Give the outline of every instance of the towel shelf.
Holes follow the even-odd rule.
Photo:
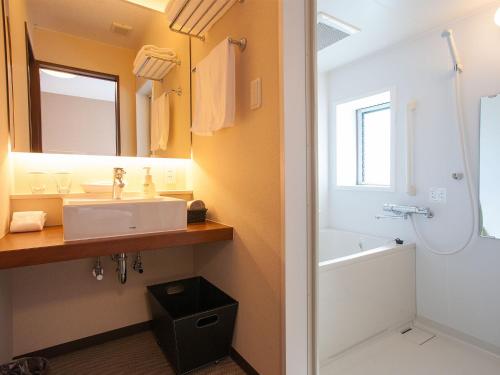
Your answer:
[[[164,72],[160,75],[164,76],[172,69],[174,65],[181,66],[181,62],[178,58],[173,59],[163,58],[155,56],[156,57],[147,57],[144,62],[137,71],[136,76],[142,78],[155,81],[161,81],[164,79],[150,73],[157,73],[159,69]],[[165,65],[160,65],[155,71],[151,71],[151,68],[147,69],[147,71],[144,71],[145,67],[147,67],[150,62],[154,64],[155,60],[159,60],[168,65],[166,68]]]
[[[175,15],[171,20],[169,27],[172,31],[197,38],[201,40],[206,40],[204,35],[212,25],[230,9],[235,2],[241,3],[245,0],[198,0],[197,5],[195,0],[184,0],[184,2]],[[203,8],[202,5],[210,3]]]

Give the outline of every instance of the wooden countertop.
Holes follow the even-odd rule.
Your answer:
[[[171,247],[208,243],[233,239],[233,228],[216,222],[208,221],[204,223],[189,224],[187,230],[135,236],[120,237],[65,243],[63,239],[63,226],[49,227],[40,232],[18,233],[11,233],[0,239],[0,269],[4,269],[79,259],[97,256],[102,256],[125,252],[126,253],[142,251],[156,250]]]

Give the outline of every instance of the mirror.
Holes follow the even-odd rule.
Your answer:
[[[498,187],[500,183],[500,170],[498,167],[498,158],[500,147],[500,95],[481,98],[480,142],[480,204],[481,226],[481,236],[492,238],[500,238],[500,196]]]
[[[10,69],[11,146],[13,151],[31,152],[181,158],[190,158],[191,150],[191,62],[189,37],[170,31],[165,14],[124,0],[3,0],[5,12],[4,24],[10,35],[7,54],[11,60]]]

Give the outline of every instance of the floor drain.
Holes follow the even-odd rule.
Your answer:
[[[404,329],[400,331],[401,335],[403,335],[404,339],[418,345],[422,345],[426,343],[435,337],[436,337],[434,334],[418,328],[413,327],[409,327]]]

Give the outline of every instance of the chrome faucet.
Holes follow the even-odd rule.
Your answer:
[[[122,192],[125,185],[124,180],[124,176],[126,173],[124,169],[120,167],[115,167],[113,170],[113,182],[112,195],[112,199],[120,200],[122,196]]]
[[[433,214],[429,208],[425,207],[410,206],[406,205],[388,204],[383,204],[383,211],[390,214],[382,215],[377,215],[375,219],[400,219],[407,220],[410,215],[421,215],[427,218],[433,218]]]

